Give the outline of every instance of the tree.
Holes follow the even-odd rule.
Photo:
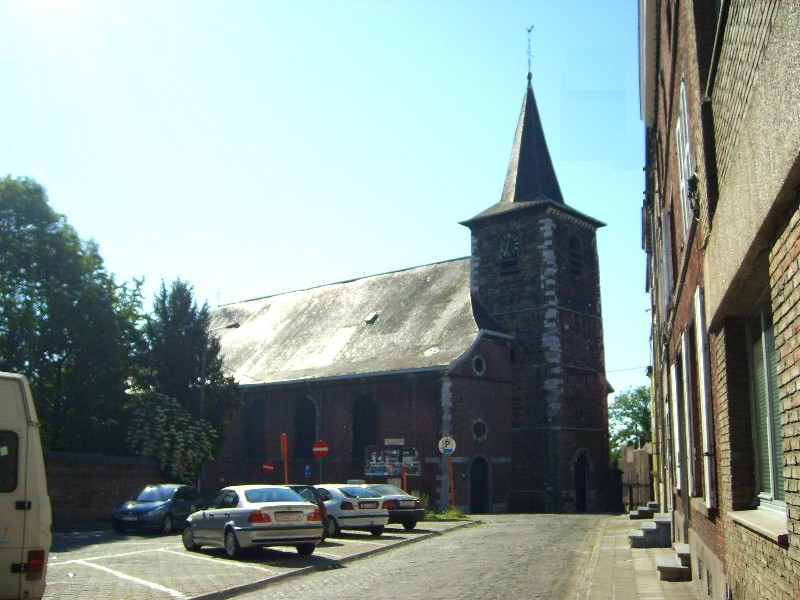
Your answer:
[[[197,420],[206,421],[215,433],[215,438],[221,440],[231,414],[241,405],[238,387],[232,377],[225,375],[222,366],[219,341],[209,333],[209,305],[198,306],[193,297],[193,289],[189,284],[178,279],[173,282],[168,290],[163,281],[155,298],[152,314],[147,320],[144,330],[147,348],[141,363],[142,369],[137,376],[137,389],[155,392],[176,400],[181,409]]]
[[[137,327],[141,316],[140,282],[134,281],[131,287],[117,284],[105,270],[96,243],[83,242],[64,217],[51,210],[44,188],[29,178],[0,178],[0,369],[24,373],[30,380],[43,430],[43,443],[52,450],[84,451],[118,453],[121,447],[117,441],[122,420],[128,379],[134,371],[136,350],[142,339]]]
[[[154,392],[134,393],[132,405],[133,414],[127,436],[129,447],[137,454],[157,460],[161,470],[168,479],[180,482],[190,482],[194,480],[199,466],[204,461],[213,457],[216,435],[206,421],[193,418],[187,411],[183,409],[177,400]]]
[[[609,406],[609,421],[611,432],[610,442],[611,448],[612,464],[618,463],[621,446],[628,442],[637,441],[641,443],[651,441],[651,423],[650,390],[648,386],[639,386],[634,388],[630,388],[618,394]]]

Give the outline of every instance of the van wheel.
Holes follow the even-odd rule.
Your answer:
[[[171,533],[173,529],[173,524],[174,524],[172,516],[169,514],[167,514],[162,521],[160,528],[161,533],[166,535]]]
[[[225,551],[228,558],[235,559],[241,557],[242,551],[233,529],[228,529],[225,534]]]
[[[185,548],[190,551],[196,551],[200,549],[200,545],[196,544],[194,540],[193,529],[192,531],[191,525],[187,524],[184,528],[182,534],[182,541]]]

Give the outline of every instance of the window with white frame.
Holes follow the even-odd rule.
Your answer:
[[[660,274],[660,287],[659,292],[661,304],[661,316],[663,321],[667,320],[669,313],[670,302],[673,289],[672,244],[671,211],[664,209],[661,213],[661,224],[660,231],[661,239]]]
[[[710,358],[707,337],[705,315],[704,292],[702,287],[697,287],[694,300],[696,325],[697,371],[698,402],[700,410],[701,440],[703,471],[703,495],[706,506],[711,508],[716,506],[716,496],[715,461],[713,411],[710,380]]]
[[[710,392],[708,343],[706,337],[703,292],[699,286],[694,295],[694,309],[686,329],[681,335],[675,361],[672,367],[673,403],[672,409],[676,419],[673,435],[676,483],[679,488],[686,484],[688,496],[701,498],[708,508],[715,507],[714,455],[713,438],[713,413]]]
[[[755,462],[758,479],[758,496],[761,506],[783,507],[784,495],[782,436],[780,420],[781,409],[777,384],[777,364],[775,352],[772,318],[770,306],[766,303],[761,305],[754,315],[748,320],[748,340],[750,353],[751,389],[753,405]]]
[[[681,78],[679,101],[679,111],[675,133],[678,172],[680,187],[680,195],[684,230],[684,234],[688,229],[693,217],[692,198],[692,181],[694,173],[691,146],[685,81]]]

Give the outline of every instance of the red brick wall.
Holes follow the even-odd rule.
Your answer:
[[[144,485],[164,481],[155,462],[143,459],[54,452],[45,455],[45,463],[48,491],[50,497],[54,524],[58,525],[109,520],[112,509]]]
[[[800,390],[800,281],[800,209],[798,205],[800,197],[798,193],[785,220],[786,226],[779,236],[770,253],[770,277],[778,378],[782,408],[781,422],[783,435],[785,497],[788,520],[789,542],[788,557],[784,557],[787,570],[786,576],[793,585],[794,592],[800,594]]]
[[[312,467],[312,483],[318,482],[318,462],[313,459],[295,457],[293,453],[294,417],[298,404],[311,398],[318,406],[320,427],[319,437],[328,443],[330,451],[323,464],[323,479],[327,481],[344,481],[351,478],[365,478],[363,457],[353,457],[353,405],[360,398],[368,398],[375,402],[377,423],[376,442],[381,445],[386,438],[404,438],[406,446],[416,447],[421,452],[422,476],[408,479],[409,488],[423,491],[435,502],[439,496],[441,455],[437,443],[444,433],[449,433],[457,442],[454,469],[457,503],[463,506],[468,500],[469,458],[480,455],[489,460],[491,467],[490,502],[507,503],[510,483],[511,429],[511,402],[508,341],[485,337],[449,373],[452,419],[448,432],[443,431],[442,382],[445,371],[318,382],[255,389],[247,393],[266,404],[263,457],[242,462],[241,413],[232,420],[220,460],[209,466],[208,486],[259,481],[282,483],[284,479],[280,443],[280,435],[285,432],[289,438],[289,480],[303,483],[305,464]],[[484,440],[472,436],[475,421],[484,421],[488,432]],[[480,354],[487,370],[481,376],[473,370],[473,357]],[[267,477],[261,472],[261,464],[265,459],[275,463],[275,472]]]

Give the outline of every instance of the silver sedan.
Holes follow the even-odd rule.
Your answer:
[[[374,536],[380,536],[389,520],[389,511],[382,506],[382,500],[379,494],[360,485],[340,484],[323,484],[315,486],[328,511],[327,530],[327,536],[339,536],[342,530],[367,530]]]
[[[294,546],[300,555],[310,555],[322,540],[323,528],[320,512],[317,506],[302,499],[297,493],[285,486],[257,485],[228,486],[218,492],[205,508],[190,515],[183,530],[182,540],[186,550],[196,551],[202,546],[222,547],[229,558],[238,558],[244,548],[278,546]]]

